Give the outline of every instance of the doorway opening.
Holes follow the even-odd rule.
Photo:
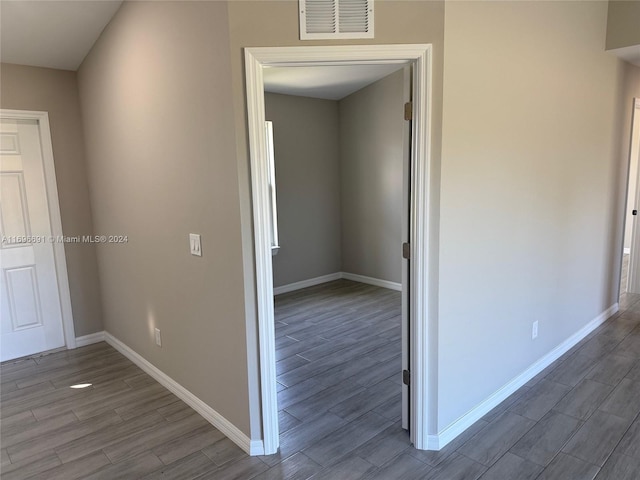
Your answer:
[[[436,298],[435,285],[430,281],[435,271],[435,246],[430,240],[433,222],[437,217],[432,199],[430,141],[430,97],[431,45],[373,45],[368,46],[251,48],[245,49],[247,100],[251,166],[259,345],[260,380],[262,407],[263,451],[266,455],[277,453],[279,442],[275,334],[274,323],[272,243],[270,178],[265,124],[264,69],[278,67],[385,65],[411,66],[413,109],[411,132],[409,223],[410,238],[405,251],[411,263],[408,274],[408,336],[411,342],[406,347],[410,375],[409,428],[412,441],[416,449],[439,448],[430,438],[429,419],[433,416],[436,392],[427,387],[435,383],[437,348],[435,329],[434,303]]]
[[[409,242],[409,192],[410,118],[405,117],[404,107],[410,100],[411,67],[400,65],[381,66],[351,66],[275,67],[264,70],[267,153],[271,163],[273,282],[274,286],[276,362],[281,459],[300,451],[321,464],[359,448],[365,457],[368,443],[384,437],[408,445],[409,385],[403,385],[401,372],[408,369],[407,282],[408,261],[402,258],[401,244]],[[381,455],[369,459],[374,465],[381,461]],[[339,436],[343,443],[337,444],[332,436]]]
[[[621,274],[619,292],[621,298],[626,294],[640,294],[640,227],[637,214],[640,207],[640,171],[639,167],[640,161],[640,98],[635,98],[631,122],[631,136],[625,216],[623,250],[622,248]]]

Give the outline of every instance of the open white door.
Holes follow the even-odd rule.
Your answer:
[[[57,202],[57,191],[48,184],[45,166],[44,147],[41,138],[42,123],[35,119],[8,118],[3,114],[0,123],[0,302],[1,330],[0,357],[3,361],[65,346],[65,328],[62,321],[66,313],[70,320],[70,304],[67,284],[61,289],[59,285],[60,277],[66,282],[66,265],[62,267],[65,272],[60,272],[59,263],[65,259],[60,257],[59,250],[64,255],[61,242],[51,225],[54,219],[59,226],[59,212]],[[55,206],[50,205],[52,193],[55,193]],[[73,328],[71,323],[69,335],[73,336]],[[52,210],[58,215],[52,219]]]
[[[632,230],[627,292],[640,295],[640,227],[637,214],[640,207],[640,182],[640,168],[636,168],[638,174],[635,184],[636,185],[634,198],[629,197],[627,200],[627,210],[633,212],[633,221],[631,227]],[[630,166],[634,161],[637,166],[640,161],[640,98],[636,98],[633,111],[631,140],[630,157]]]
[[[403,377],[402,392],[402,429],[409,430],[410,423],[410,370],[410,299],[410,258],[404,258],[402,269],[402,373]],[[410,188],[411,182],[411,153],[412,121],[405,115],[403,159],[403,194],[402,217],[402,227],[403,257],[407,256],[405,250],[411,240],[410,222],[411,202]],[[404,69],[404,89],[403,96],[405,104],[411,104],[412,76],[412,67],[407,65]],[[405,109],[405,114],[409,110]]]

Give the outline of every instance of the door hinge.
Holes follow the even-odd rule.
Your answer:
[[[405,242],[405,243],[402,244],[402,257],[405,259],[410,259],[411,255],[411,251],[410,244]]]
[[[410,372],[409,370],[403,370],[402,375],[402,380],[403,384],[409,386],[411,377]]]
[[[408,102],[404,104],[404,119],[408,121],[412,120],[412,102]]]

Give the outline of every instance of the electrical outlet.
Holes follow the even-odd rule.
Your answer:
[[[534,321],[532,325],[532,340],[537,338],[538,334],[538,321]]]
[[[156,345],[160,347],[162,346],[161,333],[160,329],[159,328],[155,328],[155,341]]]

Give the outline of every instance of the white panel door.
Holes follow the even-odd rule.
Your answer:
[[[21,120],[1,119],[0,124],[0,233],[2,237],[0,247],[0,359],[3,361],[60,347],[65,345],[60,298],[58,286],[43,162],[42,149],[38,122],[34,120]]]

